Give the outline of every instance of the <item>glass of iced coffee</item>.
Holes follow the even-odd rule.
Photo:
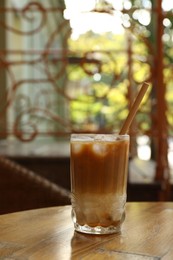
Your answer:
[[[74,225],[76,231],[92,234],[109,234],[119,232],[125,217],[126,189],[127,179],[127,172],[129,153],[129,135],[104,134],[71,134],[71,161],[70,165],[71,175],[71,191],[72,213],[72,218]]]

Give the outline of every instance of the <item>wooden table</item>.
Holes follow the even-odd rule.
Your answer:
[[[110,235],[87,235],[74,232],[70,214],[72,210],[70,206],[33,210],[22,212],[3,215],[0,216],[0,259],[19,260],[33,259],[40,260],[48,259],[52,260],[73,259],[95,260],[99,259],[134,260],[164,260],[173,259],[173,203],[143,203],[127,203],[126,210],[126,219],[123,225],[121,233]]]

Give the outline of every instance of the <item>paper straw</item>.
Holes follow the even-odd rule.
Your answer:
[[[131,108],[130,109],[129,113],[119,133],[121,135],[126,134],[129,128],[134,117],[135,116],[141,102],[149,86],[149,84],[145,82],[144,82],[134,102]]]

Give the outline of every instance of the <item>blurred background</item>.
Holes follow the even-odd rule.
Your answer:
[[[71,132],[85,132],[108,133],[119,131],[127,115],[133,101],[141,86],[142,82],[147,81],[150,87],[129,130],[131,140],[129,166],[128,191],[128,201],[142,201],[173,200],[172,188],[173,172],[173,52],[173,2],[168,0],[89,0],[85,1],[75,0],[0,0],[0,7],[0,139],[0,154],[33,171],[39,175],[68,190],[70,189],[69,166],[69,138]]]

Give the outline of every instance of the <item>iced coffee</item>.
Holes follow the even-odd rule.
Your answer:
[[[72,213],[72,217],[76,231],[93,234],[105,234],[119,232],[124,218],[124,211],[126,200],[126,193],[127,173],[129,146],[129,135],[119,135],[113,134],[109,135],[99,134],[72,134],[71,139],[71,191]]]

